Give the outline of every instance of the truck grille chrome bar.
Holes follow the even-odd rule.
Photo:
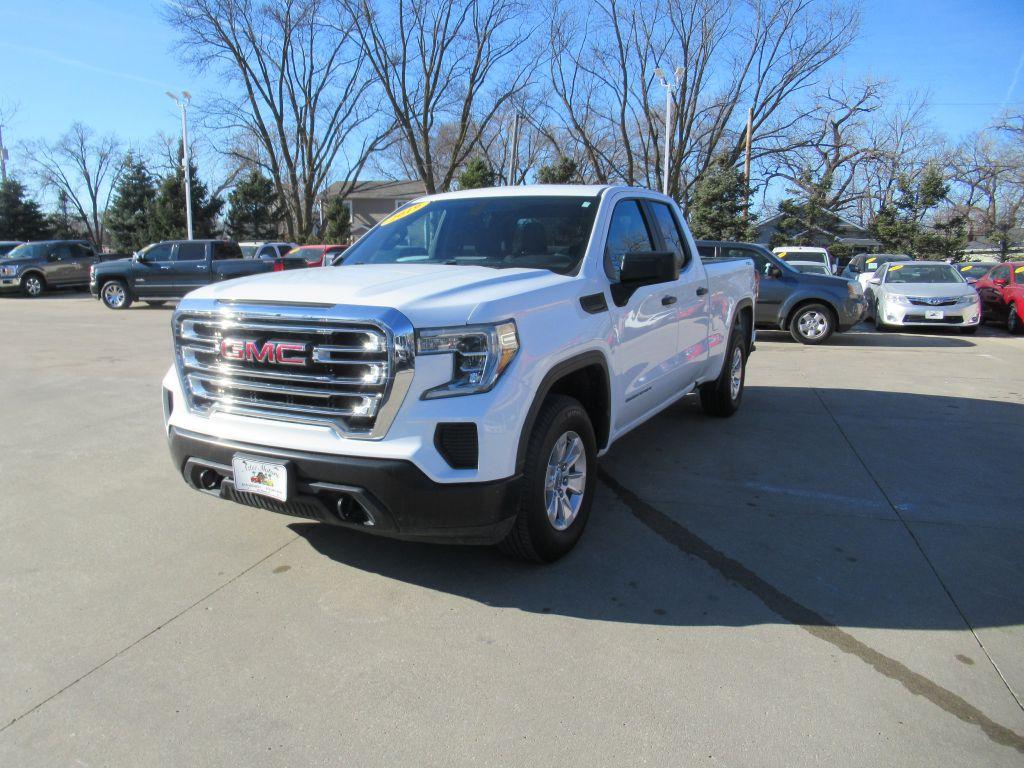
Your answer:
[[[383,438],[411,384],[414,360],[414,332],[408,320],[395,310],[338,306],[320,308],[220,302],[208,300],[187,300],[178,308],[172,320],[178,373],[190,411],[203,415],[221,412],[281,420],[329,425],[345,437]]]

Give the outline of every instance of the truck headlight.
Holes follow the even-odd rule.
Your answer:
[[[418,330],[416,339],[418,355],[452,354],[453,363],[452,377],[449,382],[426,391],[423,395],[423,400],[464,395],[485,392],[493,388],[501,374],[513,360],[519,349],[519,342],[515,322],[510,320],[496,324]]]
[[[5,266],[0,269],[0,273],[4,276],[13,276],[17,274],[18,268],[17,266]]]

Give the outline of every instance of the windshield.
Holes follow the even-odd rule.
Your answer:
[[[790,266],[803,273],[817,274],[822,275],[831,275],[830,271],[822,264],[796,263],[790,263]]]
[[[323,246],[308,246],[295,248],[287,252],[287,255],[291,257],[300,257],[306,260],[317,260],[323,255],[324,251]]]
[[[16,247],[1,257],[14,259],[19,258],[41,258],[46,256],[47,250],[47,243],[43,242],[36,242],[34,243],[25,243]]]
[[[258,245],[240,245],[243,254],[243,258],[253,258],[255,255],[259,247]]]
[[[897,264],[890,266],[886,272],[885,279],[886,284],[899,283],[930,283],[934,284],[947,283],[965,283],[964,278],[950,265],[942,263],[935,264]]]
[[[779,258],[785,261],[790,261],[819,262],[823,264],[828,263],[828,257],[824,252],[804,251],[800,252],[790,251],[783,251],[776,254]]]
[[[346,252],[345,265],[405,263],[484,266],[494,268],[522,268],[545,269],[565,275],[574,272],[582,259],[589,239],[598,202],[597,197],[540,196],[513,196],[420,201],[406,206],[390,216]]]
[[[994,263],[973,263],[958,266],[960,273],[966,278],[972,279],[977,279],[985,275],[991,269],[998,264]]]

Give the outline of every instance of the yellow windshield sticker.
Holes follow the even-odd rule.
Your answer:
[[[421,202],[412,204],[398,211],[382,221],[379,225],[384,226],[390,224],[414,213],[429,205],[429,201],[423,201]]]
[[[899,264],[895,264],[897,265],[892,265],[890,266],[888,271],[890,272],[899,270],[903,268],[903,265]]]
[[[1020,266],[1022,267],[1019,267],[1014,270],[1015,274],[1024,274],[1024,266]]]
[[[963,272],[967,272],[973,269],[974,268],[972,265],[969,265],[961,267],[960,271]]]
[[[787,256],[787,252],[783,251],[778,254],[779,256],[779,258],[785,259]]]
[[[873,258],[868,258],[866,262],[868,264],[872,264],[876,262],[877,260],[876,258],[872,257]]]

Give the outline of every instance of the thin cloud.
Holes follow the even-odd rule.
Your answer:
[[[1005,110],[1011,99],[1016,88],[1022,69],[1024,66],[1024,51],[1022,51],[1012,79],[1000,106],[1000,111]]]
[[[67,66],[108,76],[154,86],[164,89],[173,89],[175,86],[159,81],[126,72],[109,69],[86,62],[65,57],[46,49],[12,43],[0,42],[0,49],[6,49],[33,54]]]

